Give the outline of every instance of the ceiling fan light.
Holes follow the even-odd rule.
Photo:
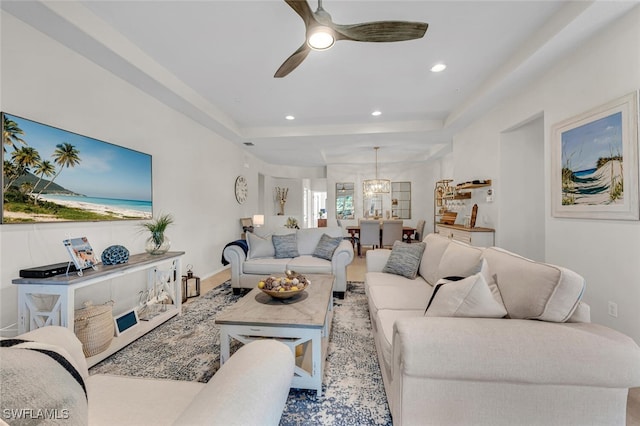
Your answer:
[[[335,42],[335,38],[334,37],[331,29],[327,27],[321,26],[316,28],[308,35],[307,43],[312,49],[317,50],[325,50],[331,48]]]

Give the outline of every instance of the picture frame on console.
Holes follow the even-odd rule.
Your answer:
[[[3,133],[2,189],[2,213],[0,217],[2,224],[72,221],[77,222],[151,219],[153,215],[152,202],[152,155],[99,140],[11,114],[2,111],[0,117]]]
[[[640,220],[639,202],[638,127],[638,91],[637,91],[555,124],[552,128],[551,139],[551,195],[552,216],[562,218],[604,219],[615,220]]]

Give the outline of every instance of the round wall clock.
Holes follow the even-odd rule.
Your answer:
[[[248,184],[245,178],[241,175],[236,178],[235,183],[235,195],[237,202],[241,204],[245,202],[247,198],[248,192]]]

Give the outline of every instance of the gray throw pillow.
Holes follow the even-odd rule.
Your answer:
[[[279,259],[286,258],[293,258],[299,256],[297,245],[296,233],[291,234],[283,235],[273,235],[272,239],[275,252],[275,258]]]
[[[426,243],[422,242],[418,243],[407,243],[396,241],[393,245],[392,250],[382,272],[400,275],[410,279],[415,279],[417,275],[418,270],[422,256],[426,247]]]
[[[335,250],[343,239],[342,237],[331,237],[324,233],[318,243],[312,256],[320,258],[331,261],[333,254]]]
[[[261,237],[252,233],[247,233],[246,236],[249,249],[248,254],[248,259],[263,258],[267,258],[274,257],[275,253],[271,234],[264,237]]]

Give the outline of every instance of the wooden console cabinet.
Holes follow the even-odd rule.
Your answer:
[[[495,245],[494,230],[490,228],[484,228],[480,227],[468,228],[458,225],[452,225],[436,224],[436,232],[450,239],[458,241],[478,247],[490,247]]]
[[[138,325],[112,340],[111,345],[104,351],[87,359],[88,366],[94,365],[171,318],[181,313],[181,262],[184,252],[169,252],[161,255],[139,254],[132,255],[127,263],[116,265],[97,265],[96,269],[84,270],[82,276],[73,273],[45,278],[20,278],[12,280],[13,284],[18,286],[18,332],[21,334],[36,328],[52,325],[59,325],[74,331],[75,290],[100,283],[136,272],[147,270],[147,288],[152,288],[158,278],[159,266],[169,264],[162,272],[167,275],[172,289],[173,304],[166,306],[166,310],[148,321],[140,321]],[[44,308],[37,302],[44,296],[52,299],[52,306]]]

